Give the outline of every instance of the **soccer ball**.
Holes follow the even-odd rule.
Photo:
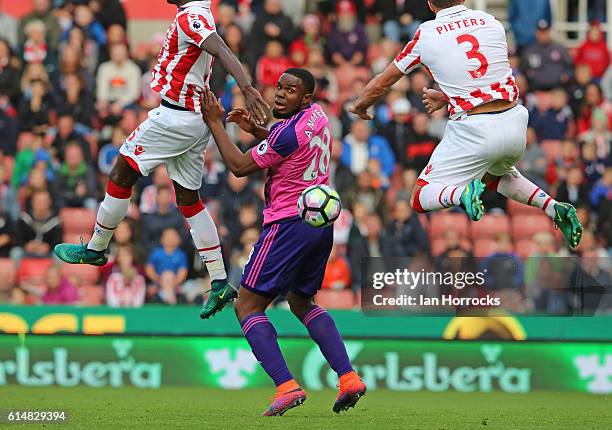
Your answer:
[[[342,208],[341,200],[337,192],[328,186],[322,185],[314,185],[307,188],[302,192],[298,200],[297,205],[298,213],[304,222],[309,225],[315,227],[323,227],[331,225],[339,216]]]

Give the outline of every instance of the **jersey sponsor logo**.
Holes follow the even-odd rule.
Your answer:
[[[268,142],[266,141],[262,141],[257,147],[256,151],[259,156],[264,155],[266,152],[267,154],[268,146]]]
[[[426,167],[425,171],[425,175],[427,175],[433,170],[433,166],[430,164]]]

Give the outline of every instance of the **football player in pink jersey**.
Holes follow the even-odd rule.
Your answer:
[[[515,167],[525,151],[528,112],[518,101],[518,90],[510,68],[505,30],[502,24],[487,12],[471,10],[463,6],[464,0],[429,0],[429,6],[436,15],[435,19],[421,24],[413,39],[387,68],[368,84],[350,111],[365,120],[373,119],[367,111],[403,76],[422,64],[430,73],[441,89],[424,89],[424,103],[430,113],[448,105],[450,117],[443,140],[435,149],[428,165],[419,176],[412,195],[412,204],[417,212],[433,211],[458,206],[463,207],[472,220],[477,221],[482,217],[484,210],[480,197],[486,186],[509,198],[525,204],[541,208],[563,233],[570,246],[577,247],[582,237],[583,228],[572,205],[558,202],[522,175]]]
[[[354,406],[367,389],[353,369],[341,337],[331,316],[322,308],[314,304],[313,298],[321,287],[326,265],[333,243],[333,227],[314,228],[303,222],[297,212],[297,201],[303,189],[316,184],[329,184],[329,167],[331,152],[331,138],[327,116],[312,99],[315,89],[315,80],[311,73],[304,69],[290,68],[280,77],[275,97],[274,117],[285,120],[273,125],[269,131],[255,123],[245,109],[229,112],[228,121],[233,122],[262,141],[259,145],[243,154],[230,140],[222,124],[223,108],[212,93],[206,92],[203,114],[223,158],[230,170],[237,176],[243,176],[266,169],[264,224],[260,239],[254,246],[243,272],[239,297],[234,307],[244,334],[255,356],[278,388],[272,403],[263,415],[280,415],[305,401],[306,395],[289,370],[279,348],[276,331],[265,314],[266,309],[277,296],[286,295],[292,312],[302,322],[328,362],[339,378],[339,393],[333,408],[336,413]]]
[[[245,97],[248,110],[261,125],[267,123],[269,108],[257,90],[252,86],[239,61],[216,32],[214,18],[210,9],[211,0],[167,0],[178,7],[176,18],[167,31],[165,43],[158,57],[158,63],[153,70],[152,89],[161,95],[161,106],[149,112],[149,116],[128,138],[120,149],[120,154],[108,178],[105,197],[98,210],[96,224],[89,244],[58,244],[54,253],[62,260],[71,264],[87,264],[101,266],[107,263],[106,251],[115,229],[127,214],[134,185],[142,176],[146,176],[161,164],[165,164],[175,189],[177,207],[189,223],[193,240],[211,278],[212,290],[200,314],[200,318],[208,318],[237,297],[237,291],[228,283],[217,230],[211,216],[199,196],[204,169],[204,154],[211,135],[200,113],[203,94],[208,87],[214,58],[218,59],[234,78]]]

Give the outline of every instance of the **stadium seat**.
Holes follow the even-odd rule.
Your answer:
[[[510,221],[507,215],[501,214],[496,214],[494,215],[486,215],[480,220],[471,224],[471,235],[473,240],[476,241],[485,239],[494,240],[498,234],[510,232]]]
[[[437,212],[432,214],[429,220],[429,238],[432,240],[444,237],[447,230],[452,229],[456,231],[461,238],[467,238],[469,226],[468,225],[468,219],[466,215],[462,213]]]
[[[80,300],[83,305],[91,306],[95,306],[103,304],[104,300],[104,291],[103,287],[96,285],[84,285],[79,288],[79,294]]]
[[[497,249],[497,245],[495,240],[489,239],[480,239],[474,241],[473,252],[474,257],[480,258],[489,256],[494,253],[495,253]]]
[[[519,215],[526,215],[524,214],[531,215],[535,214],[537,215],[542,213],[541,209],[533,206],[529,206],[525,204],[523,204],[511,199],[507,199],[507,210],[508,214],[512,216]]]
[[[534,254],[537,250],[537,246],[532,239],[524,239],[515,242],[515,251],[518,256],[522,259],[524,259]]]
[[[543,140],[540,145],[542,149],[545,154],[546,158],[549,162],[556,160],[561,156],[561,140]]]
[[[348,289],[342,290],[320,290],[316,296],[316,303],[323,307],[330,309],[352,309],[355,305],[355,298],[352,290]]]
[[[18,281],[21,283],[26,283],[31,285],[40,286],[44,284],[44,279],[47,269],[54,264],[54,259],[41,259],[25,258],[20,261],[18,272]]]
[[[81,234],[90,233],[96,221],[96,213],[94,210],[82,208],[65,208],[60,211],[60,215],[63,225],[64,233]]]
[[[62,272],[64,276],[68,277],[73,276],[77,278],[78,285],[93,285],[97,283],[100,277],[100,270],[98,267],[87,265],[80,265],[64,264],[62,267]]]
[[[15,282],[16,272],[17,274],[17,268],[14,261],[9,258],[0,258],[0,275],[3,279],[7,279],[11,284]]]
[[[517,215],[512,218],[512,236],[515,241],[525,239],[532,239],[534,234],[541,232],[548,232],[552,233],[552,220],[542,213],[538,215]]]

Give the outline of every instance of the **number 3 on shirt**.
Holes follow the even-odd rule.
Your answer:
[[[468,51],[466,53],[468,59],[474,59],[479,61],[480,65],[476,70],[469,71],[470,75],[475,79],[483,77],[486,73],[488,68],[488,62],[485,56],[479,51],[480,45],[477,38],[469,34],[465,34],[458,36],[456,40],[460,44],[464,43],[468,43],[471,45],[471,49]]]
[[[319,136],[314,136],[311,140],[309,144],[311,150],[316,147],[320,149],[320,151],[316,151],[314,156],[309,166],[306,170],[303,176],[303,181],[311,181],[316,179],[320,174],[324,175],[328,172],[331,155],[330,148],[331,138],[331,134],[328,128],[326,127],[323,134],[323,139]]]

